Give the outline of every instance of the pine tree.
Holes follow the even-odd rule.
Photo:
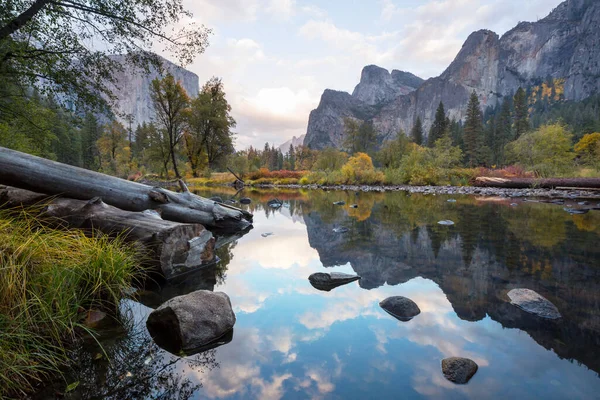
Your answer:
[[[515,139],[519,138],[522,134],[530,130],[528,107],[527,102],[527,97],[526,93],[524,89],[520,87],[514,96],[514,127]]]
[[[504,150],[507,143],[513,139],[511,119],[512,119],[511,112],[511,106],[510,101],[508,98],[503,102],[500,114],[496,120],[496,139],[492,146],[492,150],[494,155],[494,161],[496,165],[503,165],[505,162]]]
[[[420,117],[417,117],[417,118],[413,127],[411,131],[411,137],[414,143],[418,145],[422,145],[423,143],[423,129],[422,122]]]
[[[447,125],[447,119],[445,113],[443,102],[440,102],[435,115],[435,119],[429,133],[428,142],[429,147],[433,147],[436,140],[442,137],[446,133]]]
[[[467,113],[464,131],[465,153],[467,164],[472,167],[478,164],[479,160],[479,153],[481,149],[484,130],[483,129],[483,118],[478,97],[474,90],[470,98],[467,108]]]
[[[97,140],[101,137],[102,132],[96,117],[91,113],[87,113],[85,117],[81,131],[81,140],[82,166],[87,169],[95,170],[99,168],[99,154],[96,145]]]

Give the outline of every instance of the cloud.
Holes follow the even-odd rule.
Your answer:
[[[278,20],[285,21],[289,20],[294,14],[296,10],[296,0],[270,0],[266,10],[269,13]]]

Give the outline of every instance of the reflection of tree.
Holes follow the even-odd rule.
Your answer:
[[[187,358],[177,357],[163,351],[150,338],[143,324],[138,323],[123,336],[102,342],[103,350],[94,342],[86,344],[74,352],[76,358],[74,365],[79,366],[68,374],[71,382],[79,381],[79,385],[74,393],[70,394],[66,398],[99,399],[190,399],[201,386],[201,383],[196,383],[189,379],[189,369],[200,373],[220,367],[216,361],[216,348]]]

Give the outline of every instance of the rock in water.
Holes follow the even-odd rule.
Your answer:
[[[456,199],[448,199],[447,202],[454,203],[456,202]]]
[[[341,205],[339,206],[345,205],[345,202],[343,201],[337,201],[332,203],[335,205]]]
[[[358,205],[357,204],[354,204],[350,205],[350,208],[354,208],[354,209],[358,208]]]
[[[273,235],[273,233],[271,232],[268,232],[261,234],[261,236],[266,238],[267,237]]]
[[[245,197],[245,198],[240,199],[240,201],[238,201],[242,204],[250,204],[252,202],[250,198]]]
[[[416,303],[409,299],[405,297],[401,296],[395,296],[384,299],[379,304],[382,308],[391,315],[400,320],[405,322],[410,320],[417,315],[420,314],[420,310]]]
[[[438,224],[446,226],[449,226],[454,225],[454,222],[450,220],[441,220],[443,221],[439,221]]]
[[[360,276],[356,275],[349,274],[337,272],[333,272],[331,273],[314,273],[309,276],[309,280],[312,286],[319,290],[329,291],[337,287],[360,279]]]
[[[267,205],[272,208],[280,208],[283,204],[280,200],[276,199],[272,199],[267,202]]]
[[[533,290],[519,288],[521,289],[513,289],[508,292],[508,296],[513,304],[527,312],[543,318],[552,319],[558,319],[562,317],[555,305],[545,298]]]
[[[337,228],[333,228],[333,232],[338,233],[344,233],[349,231],[349,229],[345,227],[335,227]]]
[[[442,359],[442,371],[445,377],[450,381],[459,384],[466,384],[476,372],[478,369],[478,365],[473,361],[467,358],[453,357]]]
[[[589,209],[577,209],[565,207],[564,210],[565,211],[572,215],[578,215],[585,214],[589,212]]]
[[[178,354],[182,352],[189,354],[212,347],[217,342],[231,333],[236,320],[229,297],[224,293],[199,290],[189,294],[175,297],[164,303],[150,314],[146,323],[147,328],[154,341],[161,347],[174,354]]]

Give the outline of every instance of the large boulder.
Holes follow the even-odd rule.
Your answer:
[[[445,377],[450,381],[459,384],[466,384],[477,371],[479,366],[473,361],[467,358],[451,357],[442,360],[442,371]]]
[[[416,303],[410,299],[402,296],[394,296],[385,299],[378,304],[388,313],[401,321],[405,322],[410,320],[421,312]]]
[[[231,335],[236,320],[229,297],[224,293],[199,290],[189,294],[175,297],[164,303],[150,314],[146,323],[149,333],[157,344],[168,351],[175,354],[183,353],[190,354],[207,349],[231,340],[226,338]]]
[[[349,274],[337,272],[333,272],[329,273],[314,273],[309,276],[309,280],[312,286],[319,290],[325,291],[329,291],[337,287],[360,279],[360,276],[356,275]]]
[[[544,297],[532,290],[520,288],[518,289],[513,289],[508,292],[508,296],[511,301],[511,303],[527,312],[543,318],[552,319],[558,319],[562,317],[556,306]]]

